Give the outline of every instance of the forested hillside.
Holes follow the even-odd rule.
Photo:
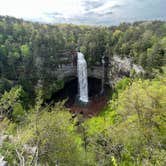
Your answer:
[[[59,57],[62,53],[67,52],[67,53],[72,51],[79,50],[84,53],[89,65],[93,65],[99,61],[104,54],[109,57],[116,55],[123,57],[132,57],[134,62],[141,65],[146,71],[148,76],[153,77],[153,69],[160,69],[166,62],[166,23],[158,21],[148,22],[137,22],[133,24],[121,24],[120,26],[108,27],[78,26],[65,24],[57,25],[51,25],[27,22],[10,17],[4,17],[0,16],[0,72],[1,76],[0,83],[0,93],[2,94],[5,89],[9,89],[14,85],[21,84],[26,93],[34,94],[34,87],[39,79],[43,80],[46,87],[54,87],[52,78],[48,78],[47,70],[56,70],[56,65],[60,64]],[[56,88],[53,88],[56,92]]]
[[[6,17],[0,16],[0,166],[3,161],[10,166],[83,166],[166,166],[166,51],[166,22],[158,21],[147,21],[137,22],[132,24],[124,23],[117,26],[108,27],[98,26],[79,26],[68,24],[53,25],[28,22],[10,17]],[[69,56],[74,52],[79,50],[84,53],[89,68],[100,63],[103,56],[107,56],[110,62],[115,55],[120,58],[130,58],[134,63],[143,67],[145,75],[134,75],[131,70],[128,77],[124,77],[115,84],[110,94],[110,89],[104,89],[108,95],[107,104],[103,110],[96,116],[86,117],[81,113],[72,114],[70,109],[64,106],[65,100],[61,102],[46,102],[46,99],[50,99],[51,93],[55,92],[64,86],[64,80],[58,80],[50,76],[50,71],[56,71],[58,66],[68,62],[59,60],[62,55]],[[94,96],[94,98],[104,97],[99,95]]]
[[[166,118],[166,73],[157,75],[154,80],[134,80],[127,78],[125,78],[116,85],[112,100],[100,115],[87,119],[80,115],[74,117],[63,105],[63,103],[57,103],[53,106],[42,106],[42,92],[38,88],[35,107],[25,110],[21,103],[21,87],[13,87],[10,92],[7,92],[2,96],[0,101],[1,115],[6,115],[7,118],[0,121],[0,132],[3,136],[3,144],[1,145],[0,154],[4,156],[9,165],[42,165],[47,165],[52,166],[56,164],[64,166],[119,166],[134,166],[132,165],[141,166],[165,166],[166,162],[166,130],[165,126]]]

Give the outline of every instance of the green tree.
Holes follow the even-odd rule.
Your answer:
[[[21,47],[21,51],[22,55],[26,57],[27,56],[30,54],[29,46],[25,44],[26,45],[22,45]]]
[[[21,86],[18,86],[14,87],[8,92],[5,91],[1,98],[0,99],[0,112],[1,116],[6,115],[11,115],[12,112],[15,105],[15,104],[19,102],[19,98],[21,94],[22,89]]]

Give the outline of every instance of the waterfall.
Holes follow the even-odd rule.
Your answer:
[[[79,100],[83,102],[88,103],[88,86],[87,71],[87,64],[83,54],[80,52],[78,52],[77,55],[77,71],[78,79],[79,95]]]

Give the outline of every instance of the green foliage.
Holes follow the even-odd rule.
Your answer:
[[[1,56],[5,56],[7,52],[7,50],[5,46],[3,45],[1,45],[0,48],[0,54]]]
[[[54,79],[52,83],[50,83],[51,81],[49,83],[49,85],[44,85],[43,90],[44,99],[50,99],[52,95],[52,94],[56,92],[64,87],[64,82],[65,84],[64,80],[58,80],[54,81]]]
[[[67,25],[48,25],[28,22],[13,18],[0,16],[0,72],[1,76],[0,81],[0,113],[3,117],[0,123],[0,132],[3,134],[13,135],[11,140],[6,140],[0,149],[0,153],[3,154],[10,165],[21,165],[23,157],[25,161],[25,165],[30,165],[30,163],[38,165],[69,165],[73,166],[82,165],[90,166],[95,165],[105,166],[128,165],[149,165],[164,166],[166,161],[165,157],[166,133],[165,123],[166,93],[166,78],[164,65],[166,64],[166,23],[161,21],[147,22],[138,22],[131,24],[122,24],[116,27],[98,27]],[[156,74],[156,78],[152,80],[138,80],[132,81],[128,78],[121,79],[115,87],[112,99],[108,104],[103,113],[96,117],[90,119],[86,119],[77,127],[77,120],[73,120],[71,114],[63,107],[63,103],[59,103],[54,106],[43,106],[43,101],[50,98],[52,93],[64,87],[64,80],[58,80],[49,73],[58,70],[58,65],[69,63],[65,60],[61,60],[61,53],[67,52],[70,57],[70,51],[75,51],[77,48],[85,54],[89,67],[98,64],[101,60],[101,56],[106,55],[111,58],[114,54],[124,57],[132,57],[133,61],[143,66],[148,76],[153,79]],[[27,115],[24,109],[25,105],[35,98],[35,92],[37,93],[36,105],[29,110]],[[24,145],[37,148],[37,153],[33,154],[28,154]],[[42,86],[36,91],[36,87],[38,80],[42,80]],[[16,83],[21,85],[26,92],[23,92],[21,86],[12,87]],[[135,78],[135,73],[131,71],[131,77]]]
[[[117,166],[117,163],[115,157],[112,157],[113,166]]]
[[[124,78],[117,82],[117,83],[114,88],[114,92],[112,97],[113,99],[117,98],[119,93],[123,92],[127,86],[131,84],[131,79],[126,77],[124,77]]]
[[[63,103],[58,103],[53,106],[48,106],[42,107],[42,92],[40,88],[37,97],[35,111],[30,111],[23,124],[17,126],[5,118],[0,124],[0,131],[6,130],[6,134],[13,134],[14,143],[9,141],[5,142],[0,152],[0,153],[4,155],[5,151],[8,150],[8,154],[5,159],[12,165],[16,163],[21,163],[19,157],[20,153],[24,158],[26,164],[36,161],[41,165],[53,165],[58,164],[66,166],[67,165],[87,165],[114,166],[118,165],[122,166],[143,165],[150,165],[165,166],[165,147],[166,141],[165,137],[166,133],[165,123],[166,93],[166,81],[165,68],[163,68],[164,73],[158,75],[154,80],[136,80],[132,82],[126,78],[118,83],[116,87],[118,94],[114,99],[110,101],[104,112],[98,116],[90,119],[85,119],[77,128],[76,126],[78,119],[72,119],[72,115],[64,108]],[[36,147],[38,152],[37,154],[28,154],[24,145],[28,145],[30,147]],[[16,109],[21,110],[21,106],[17,103]],[[18,119],[20,114],[16,110],[17,117]]]
[[[30,146],[36,146],[36,144],[40,143],[38,147],[38,162],[42,164],[43,165],[54,165],[57,163],[64,166],[69,165],[77,165],[79,162],[79,165],[83,165],[87,162],[85,159],[85,155],[84,151],[82,147],[82,142],[81,138],[77,132],[76,133],[75,121],[73,121],[70,113],[66,111],[64,107],[63,108],[63,103],[58,103],[53,107],[49,107],[51,106],[46,107],[38,112],[37,115],[35,112],[30,114],[29,113],[28,120],[26,120],[27,124],[23,125],[21,129],[20,131],[19,129],[17,143],[22,145],[27,144]],[[36,125],[37,122],[37,127]],[[37,131],[37,136],[36,134]]]
[[[131,83],[130,79],[125,78],[117,84],[115,89],[116,97],[111,100],[105,110],[100,116],[89,119],[84,122],[84,128],[86,129],[87,145],[87,150],[95,153],[95,160],[98,165],[120,165],[124,166],[129,165],[129,166],[136,165],[155,165],[159,166],[162,165],[164,166],[166,159],[164,155],[166,154],[165,147],[166,140],[165,137],[166,133],[165,122],[166,113],[165,115],[166,101],[166,76],[164,72],[162,75],[160,73],[154,80],[136,80]],[[165,68],[162,69],[165,71]]]
[[[15,122],[19,122],[23,120],[25,115],[25,111],[20,103],[16,103],[13,108],[12,117],[12,118]]]
[[[4,92],[6,90],[12,89],[10,88],[13,86],[13,82],[2,77],[1,79],[0,77],[0,97]]]
[[[35,94],[35,85],[37,84],[37,80],[42,79],[45,86],[44,92],[46,99],[50,98],[52,92],[59,88],[54,82],[57,79],[50,74],[50,73],[57,70],[59,65],[69,63],[61,59],[63,53],[70,59],[72,52],[78,49],[84,53],[88,63],[88,66],[99,64],[103,55],[105,55],[111,58],[114,54],[124,57],[132,57],[133,61],[143,66],[148,76],[153,77],[153,69],[160,69],[166,63],[165,34],[165,22],[158,21],[150,22],[138,22],[131,24],[122,24],[116,27],[103,27],[83,26],[69,25],[65,24],[59,25],[48,25],[28,22],[10,17],[6,17],[0,16],[0,72],[4,79],[14,82],[17,80],[17,83],[22,86],[31,100],[30,96]],[[5,90],[9,87],[4,86]]]
[[[10,123],[10,120],[6,118],[4,118],[3,121],[0,121],[0,133],[3,134],[4,134],[4,133],[7,129]]]
[[[52,109],[52,112],[48,113],[44,113],[40,119],[39,134],[40,132],[40,140],[42,140],[39,151],[42,163],[47,163],[50,165],[54,165],[56,162],[62,165],[68,165],[66,164],[73,165],[73,166],[78,164],[76,163],[79,163],[79,165],[83,165],[83,156],[81,156],[83,152],[83,149],[81,149],[81,139],[75,134],[74,127],[71,123],[70,120],[71,117],[69,113],[60,112],[56,112],[56,115]]]
[[[25,44],[26,45],[22,45],[21,48],[21,52],[23,56],[28,56],[30,52],[29,51],[29,46]]]
[[[18,149],[18,145],[12,144],[9,140],[5,140],[5,142],[3,144],[2,148],[0,150],[0,155],[1,153],[4,157],[5,155],[5,160],[9,162],[7,163],[10,165],[18,165],[19,162],[16,152],[17,147]]]
[[[9,92],[5,92],[0,99],[0,114],[3,115],[7,115],[11,114],[15,104],[18,102],[19,102],[19,98],[21,94],[22,89],[21,86],[15,86],[17,87],[13,87]]]
[[[156,79],[151,81],[147,80],[142,82],[141,80],[133,82],[131,86],[130,86],[121,93],[118,98],[118,102],[115,108],[121,117],[120,121],[119,121],[111,131],[112,133],[112,139],[117,143],[121,143],[125,145],[126,149],[130,152],[129,162],[131,163],[130,158],[134,158],[132,163],[134,163],[139,166],[142,162],[146,161],[149,166],[154,164],[159,165],[164,165],[164,157],[160,161],[156,158],[151,157],[156,155],[154,153],[158,153],[159,149],[164,152],[166,129],[164,123],[165,112],[166,104],[166,93],[165,78],[164,74],[160,80]],[[123,154],[126,161],[126,155],[124,152]],[[159,141],[161,146],[158,145]],[[156,164],[159,162],[161,164]]]

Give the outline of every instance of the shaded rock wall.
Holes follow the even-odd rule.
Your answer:
[[[56,70],[50,71],[48,71],[48,75],[49,75],[58,79],[59,80],[61,80],[67,77],[77,77],[77,68],[70,65],[65,65],[67,66],[63,66],[63,67]],[[101,79],[104,73],[103,68],[99,66],[100,67],[94,66],[89,68],[88,69],[88,77],[91,77]]]

